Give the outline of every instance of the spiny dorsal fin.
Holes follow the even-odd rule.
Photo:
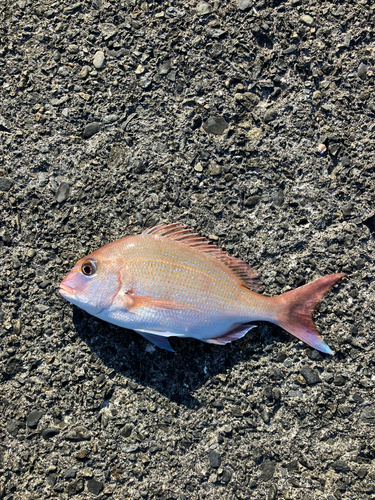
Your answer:
[[[246,287],[257,292],[262,286],[262,281],[259,273],[244,262],[239,259],[228,256],[226,253],[215,246],[202,237],[188,229],[183,225],[179,223],[161,224],[147,229],[141,234],[164,237],[181,243],[189,246],[197,250],[210,255],[225,264],[243,283]]]

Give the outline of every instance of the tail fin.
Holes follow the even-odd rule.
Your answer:
[[[334,354],[321,337],[315,327],[312,316],[315,308],[324,295],[338,280],[342,278],[346,274],[340,273],[325,276],[315,281],[294,290],[285,293],[276,298],[280,305],[280,310],[274,322],[296,337],[312,347],[327,354]]]

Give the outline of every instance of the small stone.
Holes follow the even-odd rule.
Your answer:
[[[246,109],[250,110],[254,108],[260,101],[260,98],[255,94],[250,92],[247,92],[243,93],[237,93],[234,95],[235,99],[243,105]]]
[[[31,428],[36,428],[38,423],[40,419],[44,414],[44,412],[42,411],[36,410],[32,410],[28,416],[27,419],[27,426]]]
[[[120,432],[121,436],[125,437],[126,438],[130,436],[134,428],[134,425],[130,423],[127,424],[126,423]]]
[[[83,138],[86,139],[90,138],[91,137],[97,133],[100,129],[100,123],[98,122],[91,122],[86,125],[83,134]]]
[[[335,375],[334,378],[334,384],[337,386],[344,386],[346,383],[346,379],[341,375]]]
[[[11,420],[7,423],[6,428],[7,431],[11,436],[16,437],[20,429],[24,429],[25,427],[25,423],[14,419],[12,420]]]
[[[221,459],[219,453],[215,450],[210,450],[208,457],[209,459],[210,466],[215,469],[219,468],[221,463]]]
[[[165,61],[159,66],[159,67],[158,71],[160,75],[168,74],[171,68],[171,61],[169,60]]]
[[[202,167],[201,163],[197,163],[194,167],[194,170],[199,173],[201,173],[203,171],[203,167]]]
[[[64,477],[65,480],[69,479],[72,479],[76,477],[76,471],[73,470],[73,469],[69,469],[65,472]]]
[[[266,459],[261,465],[259,469],[260,469],[261,473],[260,480],[262,481],[266,481],[270,480],[273,476],[275,471],[276,466],[276,462]]]
[[[87,440],[90,440],[90,435],[86,428],[81,426],[79,426],[74,429],[70,431],[65,435],[65,439],[71,441],[75,442]]]
[[[88,66],[86,65],[81,68],[81,69],[78,76],[79,76],[80,79],[86,79],[89,73],[91,68]]]
[[[70,190],[70,185],[66,182],[62,182],[58,188],[57,193],[56,191],[55,197],[57,202],[60,203],[64,202],[69,196]]]
[[[177,73],[175,70],[173,70],[168,73],[167,77],[170,81],[174,82],[176,81],[176,77]]]
[[[258,204],[261,200],[261,196],[253,195],[255,196],[250,196],[245,199],[244,204],[244,205],[248,207],[252,207]]]
[[[359,66],[357,71],[359,78],[361,78],[363,80],[366,78],[368,69],[368,66],[362,62],[361,62]]]
[[[276,206],[280,207],[284,202],[285,194],[284,196],[284,191],[280,189],[280,190],[275,193],[272,197],[273,204]]]
[[[49,474],[46,479],[47,482],[49,486],[53,487],[56,483],[57,479],[57,474],[53,473],[54,474]]]
[[[84,448],[82,448],[75,454],[75,458],[77,458],[79,460],[83,460],[88,457],[89,453],[90,453],[88,449]]]
[[[140,64],[140,66],[139,64],[135,71],[135,74],[139,75],[144,73],[145,72],[145,68],[144,66]]]
[[[77,54],[79,52],[79,48],[78,45],[74,44],[69,44],[68,47],[68,51],[73,54]]]
[[[243,11],[251,8],[252,6],[252,0],[238,0],[238,5],[239,9]]]
[[[306,381],[307,385],[314,385],[321,382],[321,380],[318,371],[307,366],[304,366],[300,371],[301,375],[303,376]]]
[[[227,468],[223,470],[222,479],[222,481],[226,483],[230,482],[230,481],[232,477],[233,473],[230,469]]]
[[[268,123],[276,119],[277,117],[277,112],[275,109],[271,109],[266,112],[264,116],[264,122],[267,123]]]
[[[126,453],[134,453],[138,451],[139,450],[139,446],[137,444],[133,444],[122,448],[122,451]]]
[[[150,87],[152,82],[151,81],[147,76],[143,76],[145,77],[141,77],[139,81],[139,85],[144,89],[146,89]]]
[[[342,206],[342,212],[345,218],[346,217],[350,217],[351,214],[354,206],[353,202],[349,202],[348,204]]]
[[[94,479],[89,479],[87,482],[87,489],[89,492],[94,494],[97,495],[102,491],[103,487],[103,483],[98,481]]]
[[[197,6],[196,9],[198,15],[201,16],[210,14],[212,12],[212,8],[211,5],[206,2],[202,1],[200,1]]]
[[[212,176],[220,176],[222,173],[222,166],[218,164],[212,164],[214,165],[210,165],[210,166],[208,169],[208,174]]]
[[[337,472],[343,473],[347,473],[350,472],[350,468],[346,462],[342,460],[337,460],[337,461],[332,463],[332,468]]]
[[[359,467],[359,468],[356,472],[357,476],[361,479],[364,479],[368,473],[368,468],[365,466],[363,465]]]
[[[12,179],[5,177],[0,177],[0,191],[9,191],[12,186],[14,182]]]
[[[94,67],[99,70],[103,68],[105,61],[105,56],[103,51],[97,51],[94,57],[93,62]]]
[[[227,122],[224,117],[218,116],[216,117],[212,117],[208,118],[206,122],[204,122],[203,127],[204,130],[208,133],[215,135],[222,135],[229,126]]]
[[[51,438],[60,433],[60,429],[54,427],[50,427],[45,429],[44,429],[41,434],[44,439],[47,440]]]
[[[118,116],[115,114],[111,114],[109,115],[105,115],[103,118],[103,122],[104,124],[108,124],[116,122],[118,120]]]
[[[277,500],[277,489],[276,485],[272,484],[268,491],[268,493],[267,500]]]
[[[100,25],[100,27],[101,33],[104,41],[106,41],[108,40],[117,34],[117,30],[116,26],[110,23],[104,23]]]
[[[321,91],[317,90],[313,92],[312,96],[313,104],[315,104],[321,101],[322,97]]]
[[[249,131],[247,134],[248,139],[253,140],[254,140],[258,139],[261,135],[261,129],[257,127],[255,127],[250,130]]]
[[[306,15],[302,15],[300,19],[301,21],[302,22],[309,26],[312,26],[314,24],[314,20],[310,15],[304,14]]]

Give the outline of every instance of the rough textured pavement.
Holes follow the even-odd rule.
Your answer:
[[[5,500],[58,499],[234,499],[367,500],[375,497],[374,309],[375,295],[374,87],[375,9],[372,1],[259,0],[191,1],[186,2],[2,0],[0,8],[0,496]],[[278,328],[264,322],[239,341],[220,347],[189,340],[172,340],[176,355],[157,349],[136,334],[99,321],[69,304],[57,294],[58,284],[77,260],[105,243],[161,222],[183,222],[231,254],[248,262],[263,274],[266,295],[276,295],[326,274],[343,271],[348,275],[326,295],[316,316],[317,326],[336,355],[328,357],[306,347]]]

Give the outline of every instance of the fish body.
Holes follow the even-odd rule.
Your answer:
[[[259,274],[241,260],[233,258],[179,224],[156,226],[139,235],[127,237],[104,246],[79,261],[61,283],[60,292],[66,299],[100,319],[122,327],[133,329],[160,347],[171,350],[167,337],[189,337],[216,344],[225,344],[245,335],[255,325],[248,325],[253,321],[268,321],[279,325],[302,340],[323,352],[332,353],[316,331],[312,319],[312,311],[322,296],[343,274],[330,275],[305,286],[277,297],[267,297],[255,292],[262,286]]]

